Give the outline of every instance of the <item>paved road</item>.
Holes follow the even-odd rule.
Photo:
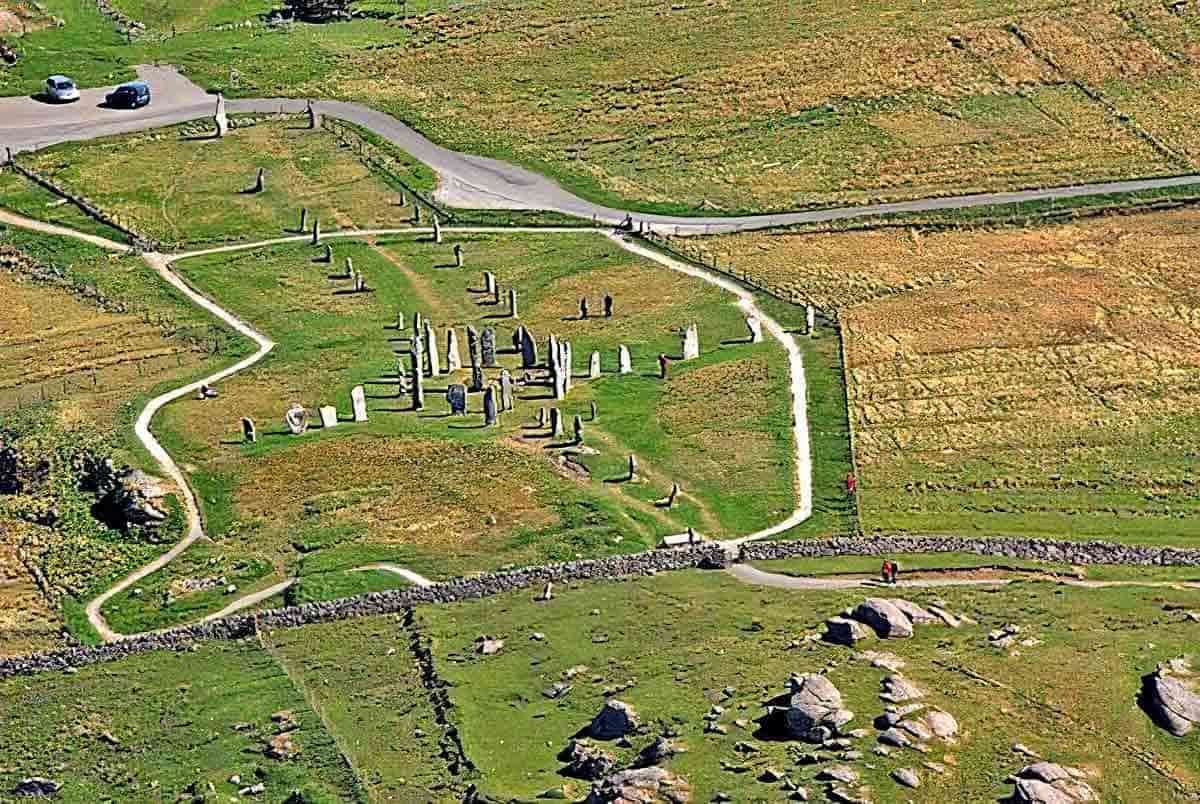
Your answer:
[[[314,105],[323,114],[355,123],[392,142],[435,170],[440,178],[437,198],[447,205],[460,207],[552,210],[614,225],[625,219],[626,211],[593,203],[577,197],[542,175],[498,160],[461,153],[439,146],[392,116],[360,104],[341,101],[319,101]],[[211,115],[215,108],[214,98],[169,67],[140,66],[137,73],[151,83],[154,99],[150,106],[138,111],[101,109],[97,105],[107,89],[85,90],[81,102],[67,106],[52,106],[27,98],[0,98],[0,144],[19,152],[66,141],[79,140],[161,126]],[[921,212],[1125,192],[1131,192],[1200,184],[1200,175],[1064,186],[1050,189],[940,197],[892,203],[737,217],[696,217],[638,214],[632,217],[663,233],[698,234],[751,230],[786,225],[823,222],[901,212]],[[303,112],[304,100],[277,98],[229,100],[228,112]]]

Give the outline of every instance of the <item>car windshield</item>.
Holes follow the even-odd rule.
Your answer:
[[[68,79],[60,79],[53,82],[56,89],[70,89],[74,87],[74,85],[72,81]]]

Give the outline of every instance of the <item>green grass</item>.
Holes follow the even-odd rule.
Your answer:
[[[438,670],[450,685],[454,717],[469,756],[481,768],[480,790],[500,798],[528,798],[566,783],[570,798],[585,793],[582,783],[562,779],[554,754],[599,710],[607,688],[632,685],[615,695],[636,708],[650,732],[633,738],[632,750],[604,746],[626,760],[669,723],[689,750],[667,764],[692,782],[694,800],[704,801],[720,790],[742,800],[776,796],[777,788],[755,780],[762,767],[773,766],[812,791],[825,789],[812,779],[821,766],[797,766],[782,743],[757,739],[754,724],[742,729],[733,721],[760,717],[764,699],[783,692],[792,672],[827,672],[856,714],[852,724],[872,731],[870,720],[884,708],[876,696],[883,672],[851,659],[849,650],[803,640],[826,617],[862,598],[863,592],[786,592],[745,587],[726,575],[688,572],[617,584],[581,584],[559,591],[552,604],[534,604],[526,593],[418,611],[425,629],[433,636]],[[1162,659],[1191,650],[1190,627],[1180,615],[1163,615],[1159,589],[1064,590],[1052,584],[1026,582],[995,590],[958,589],[914,590],[910,597],[923,602],[940,596],[951,610],[972,615],[980,624],[953,630],[938,626],[918,627],[916,638],[859,646],[895,652],[909,664],[904,675],[930,691],[929,702],[954,714],[965,733],[957,746],[934,745],[931,760],[953,753],[955,764],[944,778],[921,769],[921,755],[900,751],[889,757],[870,756],[871,737],[857,745],[869,758],[855,763],[879,802],[993,801],[1007,791],[999,780],[1025,763],[1009,747],[1020,740],[1053,761],[1096,770],[1100,778],[1091,780],[1103,800],[1166,801],[1171,784],[1129,757],[1134,746],[1192,780],[1200,769],[1195,736],[1180,740],[1159,731],[1135,705],[1139,677]],[[1012,657],[987,645],[985,632],[1009,621],[1043,642]],[[578,664],[586,666],[567,696],[551,702],[539,692]],[[892,767],[916,766],[925,782],[919,792],[904,790],[886,778]],[[469,646],[477,633],[495,634],[507,642],[500,655],[474,656]],[[727,735],[704,734],[702,717],[714,701],[722,704]],[[1170,592],[1174,604],[1200,605],[1200,591]],[[739,741],[754,741],[760,752],[746,757],[733,749]],[[753,768],[742,774],[721,770],[725,762]],[[973,679],[967,672],[995,680],[1002,688]],[[728,685],[737,689],[728,700],[719,692]],[[529,639],[534,630],[545,635],[544,642]]]
[[[117,663],[83,668],[76,674],[46,674],[0,680],[0,694],[6,702],[0,734],[0,786],[7,794],[22,777],[46,776],[64,783],[57,800],[85,804],[104,800],[146,802],[209,795],[209,784],[223,798],[257,782],[266,785],[268,800],[283,801],[294,791],[302,791],[304,802],[325,803],[367,800],[362,789],[316,715],[270,655],[253,644],[210,643],[180,654],[163,652],[139,655]],[[291,711],[298,723],[292,739],[301,752],[292,760],[269,759],[262,754],[263,743],[280,728],[270,717],[280,711]],[[105,733],[120,741],[115,746],[105,741]],[[240,786],[229,782],[233,774],[241,777]]]
[[[9,210],[33,219],[46,221],[80,231],[105,237],[118,242],[123,242],[127,239],[124,234],[90,217],[77,207],[15,172],[10,167],[0,168],[0,205]]]

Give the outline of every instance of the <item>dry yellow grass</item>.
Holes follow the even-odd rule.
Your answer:
[[[1053,529],[1053,515],[1086,513],[1113,516],[1112,527],[1165,537],[1183,527],[1179,519],[1196,513],[1200,436],[1195,412],[1200,401],[1200,265],[1193,257],[1200,244],[1200,211],[1192,210],[1116,217],[1031,230],[919,233],[893,230],[827,235],[743,235],[717,239],[714,246],[743,269],[769,281],[786,283],[841,315],[848,357],[848,384],[862,483],[863,510],[867,527],[956,527],[971,522],[1003,528]]]

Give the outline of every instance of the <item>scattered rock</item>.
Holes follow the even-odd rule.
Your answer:
[[[691,788],[685,779],[661,767],[650,767],[622,771],[614,774],[594,785],[584,804],[653,804],[658,801],[670,804],[682,804],[691,800]]]
[[[779,771],[773,768],[769,767],[763,770],[758,777],[758,780],[765,783],[776,783],[780,782],[784,779],[784,775]]]
[[[568,694],[573,688],[573,686],[564,682],[559,681],[542,690],[542,695],[551,700],[561,698]]]
[[[1200,722],[1200,695],[1197,691],[1197,681],[1186,658],[1180,657],[1170,661],[1159,664],[1154,672],[1143,678],[1143,704],[1153,719],[1174,736],[1185,736]]]
[[[924,697],[924,691],[898,673],[894,673],[884,677],[881,682],[883,690],[879,697],[888,702],[898,703]]]
[[[14,795],[33,797],[55,797],[63,785],[59,781],[43,777],[29,777],[19,781],[13,789]]]
[[[920,778],[914,770],[909,768],[899,768],[892,771],[890,775],[895,781],[904,786],[910,788],[919,788],[921,784]]]
[[[938,618],[946,625],[952,628],[958,628],[963,624],[963,620],[955,615],[940,607],[932,605],[928,607],[928,611]]]
[[[841,694],[829,679],[820,674],[805,674],[791,677],[790,686],[792,691],[788,707],[784,713],[784,720],[788,733],[802,740],[819,743],[827,739],[843,725],[853,719],[853,713],[843,708]]]
[[[1094,791],[1084,780],[1085,775],[1081,770],[1043,761],[1026,766],[1011,776],[1006,780],[1015,785],[1012,800],[1018,804],[1070,804],[1099,800]]]
[[[251,786],[246,787],[239,790],[239,796],[255,796],[260,795],[266,792],[266,786],[262,783],[258,783]]]
[[[924,608],[910,601],[900,598],[893,598],[889,601],[904,613],[907,618],[915,625],[924,624],[931,624],[939,621],[939,618]]]
[[[880,733],[878,738],[879,742],[892,747],[901,748],[906,748],[912,745],[911,739],[904,733],[895,728],[889,728]]]
[[[559,760],[565,762],[567,766],[561,771],[565,775],[589,781],[593,781],[601,779],[612,771],[615,765],[615,760],[611,755],[596,747],[579,740],[571,740],[558,756]]]
[[[838,782],[849,785],[856,785],[860,778],[858,773],[854,769],[847,765],[834,765],[819,772],[816,778],[820,781],[827,781]]]
[[[895,727],[906,732],[919,740],[927,740],[932,739],[933,735],[932,731],[920,720],[908,720],[906,719],[899,722]]]
[[[947,712],[935,709],[928,712],[923,716],[923,720],[935,736],[944,740],[949,740],[957,735],[959,726],[955,718]]]
[[[905,667],[905,662],[899,657],[894,654],[887,652],[878,652],[869,650],[854,654],[854,658],[868,661],[872,667],[879,669],[884,669],[893,672],[897,672],[901,670]]]
[[[911,621],[896,605],[887,599],[877,598],[868,598],[854,609],[852,613],[853,618],[870,626],[880,638],[911,638],[913,634]]]
[[[621,701],[613,699],[606,702],[589,726],[588,732],[592,737],[602,740],[616,739],[632,732],[638,727],[638,721],[636,713],[631,706]]]
[[[291,732],[284,732],[270,738],[267,743],[264,749],[264,754],[270,758],[282,760],[287,760],[292,758],[299,753],[299,749],[293,741]]]
[[[1041,759],[1041,755],[1034,751],[1023,744],[1018,742],[1013,744],[1012,749],[1013,752],[1035,759]]]
[[[661,763],[680,753],[681,748],[665,737],[660,735],[638,754],[637,765],[644,767]]]
[[[484,635],[480,635],[476,640],[474,646],[475,652],[481,655],[494,655],[500,652],[503,648],[505,644],[504,640]]]
[[[826,630],[822,637],[825,641],[836,644],[852,646],[857,642],[868,637],[872,634],[867,627],[855,620],[839,616],[830,618],[826,622]]]

